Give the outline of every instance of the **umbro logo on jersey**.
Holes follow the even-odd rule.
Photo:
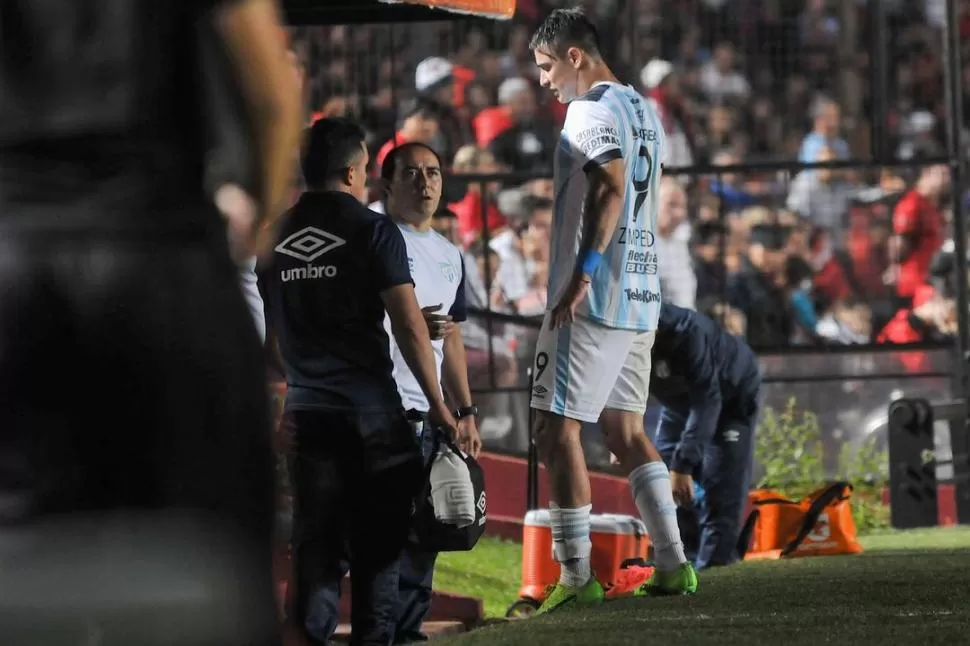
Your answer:
[[[666,379],[670,377],[671,373],[669,365],[664,361],[658,361],[655,366],[654,371],[655,376],[660,379]]]
[[[329,252],[346,244],[346,240],[315,227],[305,227],[289,236],[276,246],[274,250],[278,253],[309,263]]]
[[[548,393],[548,389],[540,384],[541,385],[536,385],[533,389],[533,394],[538,398],[542,398]]]
[[[478,499],[476,506],[479,512],[484,515],[486,514],[487,506],[487,502],[486,495],[485,491],[482,491]]]

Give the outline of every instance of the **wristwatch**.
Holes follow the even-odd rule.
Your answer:
[[[456,411],[456,415],[457,419],[462,419],[468,417],[477,417],[479,413],[477,405],[473,404],[468,406],[458,408]]]

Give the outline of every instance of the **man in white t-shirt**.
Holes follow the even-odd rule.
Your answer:
[[[642,428],[650,381],[651,352],[658,324],[661,296],[656,236],[659,185],[666,133],[655,111],[631,86],[621,84],[601,56],[596,29],[580,10],[554,10],[537,29],[531,43],[542,86],[551,90],[558,100],[569,105],[554,163],[555,197],[551,239],[547,310],[538,338],[531,406],[536,412],[535,440],[549,475],[554,556],[560,564],[560,580],[536,613],[541,615],[569,604],[602,602],[605,592],[590,567],[590,487],[580,437],[582,422],[599,423],[607,446],[628,475],[634,499],[655,548],[656,573],[636,590],[636,594],[692,594],[697,588],[696,574],[685,556],[680,536],[669,471]]]
[[[471,454],[477,457],[481,444],[476,424],[477,408],[471,399],[464,345],[458,323],[466,319],[464,262],[458,248],[433,229],[432,222],[440,203],[442,188],[441,163],[437,153],[427,145],[408,142],[392,150],[385,159],[380,173],[387,193],[384,205],[388,216],[398,225],[406,244],[409,264],[418,302],[425,314],[431,336],[439,383],[457,408],[456,415],[464,436],[468,438]],[[402,555],[400,566],[400,612],[394,644],[421,639],[420,627],[430,608],[433,568],[437,555],[409,545]],[[386,319],[394,377],[405,409],[424,418],[421,430],[421,440],[426,459],[430,459],[432,434],[426,429],[429,404],[397,345]]]

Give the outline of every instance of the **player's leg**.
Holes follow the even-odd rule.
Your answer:
[[[545,466],[550,486],[550,514],[554,543],[554,555],[561,568],[560,584],[547,599],[539,612],[546,612],[572,601],[596,601],[603,599],[603,592],[590,570],[590,520],[591,504],[588,473],[580,439],[581,422],[596,422],[609,391],[603,385],[604,370],[609,371],[610,360],[603,355],[603,341],[610,330],[581,319],[556,330],[548,330],[548,314],[538,338],[535,366],[535,373],[531,406],[536,411],[535,436],[540,458]]]
[[[677,507],[673,499],[669,472],[659,453],[644,432],[643,421],[648,397],[652,349],[655,333],[637,333],[628,344],[624,361],[615,380],[600,421],[608,447],[628,475],[634,500],[650,535],[654,550],[657,575],[654,582],[686,592],[693,592],[696,588],[696,577],[685,556],[677,520]]]
[[[742,516],[747,501],[754,459],[754,438],[757,418],[757,414],[746,418],[721,420],[712,444],[705,453],[700,482],[705,491],[700,520],[701,530],[700,544],[696,561],[698,569],[732,564],[739,559],[737,545],[743,522]]]
[[[657,417],[653,441],[665,464],[670,464],[686,423],[686,416],[679,411],[666,407],[660,407]],[[693,562],[697,552],[700,532],[697,509],[693,506],[688,507],[677,507],[677,520],[685,553],[689,561]]]

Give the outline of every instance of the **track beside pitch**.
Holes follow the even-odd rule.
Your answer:
[[[866,540],[868,551],[860,556],[802,559],[780,562],[755,562],[703,573],[698,595],[688,598],[618,600],[592,608],[579,608],[550,616],[482,628],[455,639],[443,639],[435,643],[462,645],[563,645],[671,643],[678,646],[784,644],[788,646],[830,644],[916,644],[920,646],[970,644],[970,529],[955,528],[875,536]]]

